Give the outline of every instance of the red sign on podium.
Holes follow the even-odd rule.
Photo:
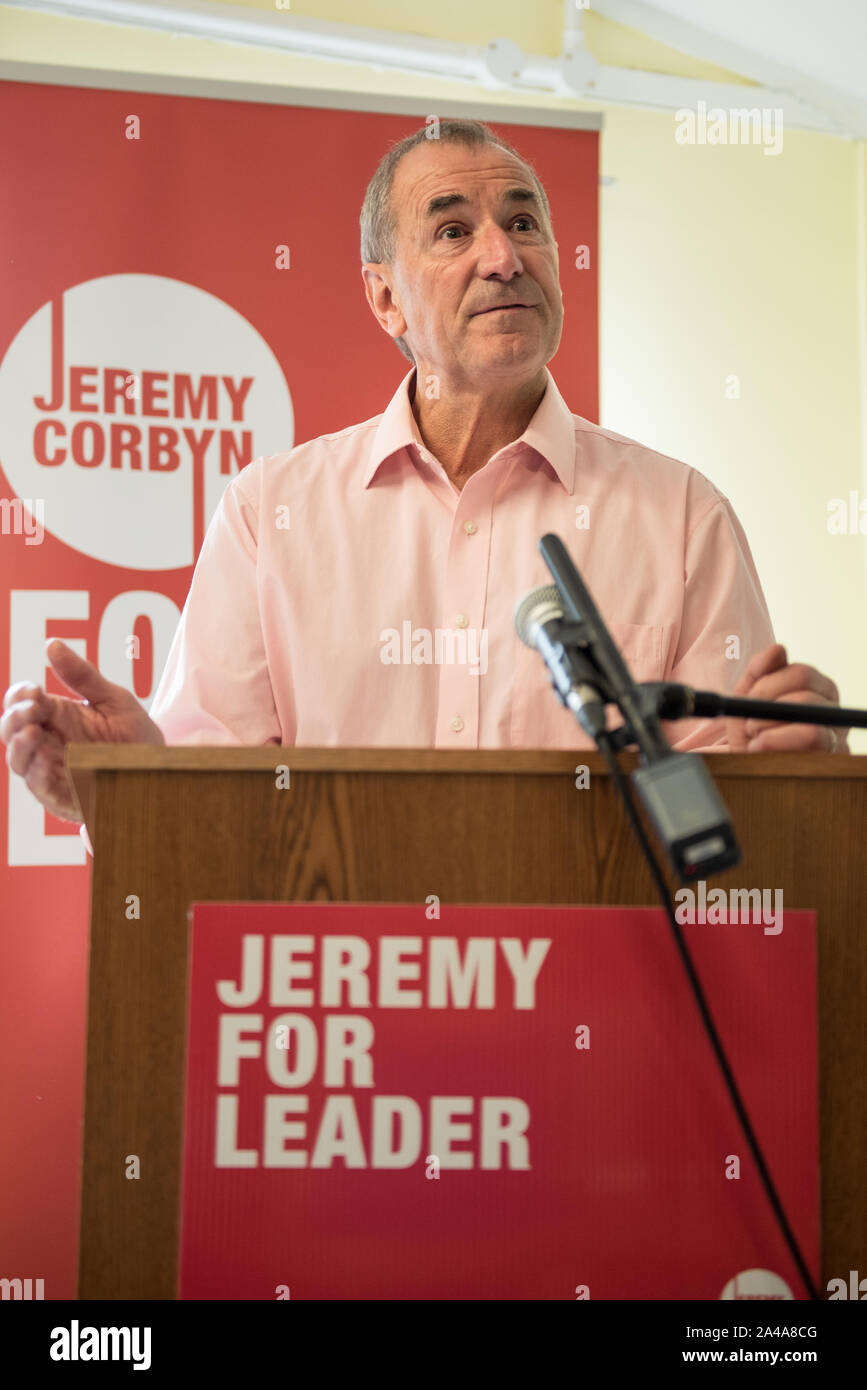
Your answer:
[[[780,1234],[718,1071],[661,910],[593,907],[443,906],[428,904],[196,904],[192,911],[189,1034],[179,1291],[186,1299],[717,1299],[742,1286],[756,1297],[804,1297],[806,1293]],[[817,1276],[819,1253],[815,916],[786,911],[771,928],[757,921],[715,920],[683,928],[760,1141],[798,1240]]]

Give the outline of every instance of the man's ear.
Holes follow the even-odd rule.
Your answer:
[[[394,339],[402,337],[406,333],[407,323],[401,311],[398,297],[393,287],[390,267],[383,263],[365,263],[361,268],[367,301],[379,325]]]

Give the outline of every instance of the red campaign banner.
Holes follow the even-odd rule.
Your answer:
[[[0,687],[32,679],[56,695],[68,694],[46,665],[45,642],[59,636],[149,707],[167,656],[206,527],[229,480],[252,459],[369,418],[383,410],[408,366],[369,313],[360,276],[359,213],[366,184],[389,144],[424,125],[425,117],[292,106],[223,99],[2,81],[0,126],[16,134],[0,148],[0,176],[7,214],[0,223]],[[0,1107],[17,1142],[3,1151],[0,1187],[17,1195],[0,1226],[5,1275],[42,1277],[47,1299],[75,1296],[87,950],[88,879],[82,842],[73,827],[46,814],[1,759],[0,876],[4,966],[0,986]],[[549,192],[559,243],[568,322],[552,370],[570,407],[597,419],[597,133],[496,123],[495,128],[534,163]]]
[[[649,908],[209,903],[193,905],[179,1289],[185,1299],[634,1299],[805,1298],[807,1294],[775,1221],[708,1042],[663,912]],[[769,927],[754,919],[683,928],[766,1160],[814,1279],[819,1267],[815,913],[786,910]]]

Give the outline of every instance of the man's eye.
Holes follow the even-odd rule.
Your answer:
[[[538,226],[536,219],[529,215],[521,215],[512,220],[512,228],[521,231],[525,230],[530,231],[537,230]],[[465,231],[459,224],[449,224],[441,229],[438,235],[453,240],[463,237]]]

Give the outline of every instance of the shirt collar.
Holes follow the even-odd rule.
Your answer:
[[[547,387],[538,408],[518,441],[532,449],[549,463],[565,490],[571,494],[574,489],[575,467],[575,436],[574,417],[562,397],[550,372],[546,367]],[[401,382],[378,423],[363,480],[364,489],[370,485],[382,464],[401,449],[413,444],[420,450],[425,449],[410,403],[409,392],[415,373],[414,367]]]

